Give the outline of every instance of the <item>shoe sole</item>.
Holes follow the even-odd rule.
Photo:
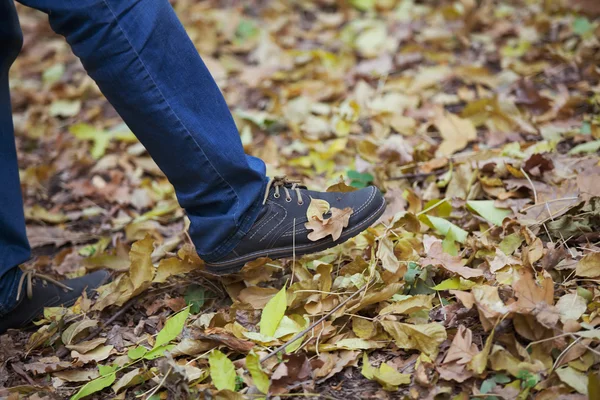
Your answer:
[[[292,257],[294,250],[293,246],[272,249],[268,249],[243,256],[220,263],[206,263],[206,271],[211,274],[216,275],[226,275],[238,272],[249,262],[262,257],[268,257],[274,260],[284,258]],[[382,205],[368,217],[355,226],[350,229],[343,231],[341,237],[334,241],[331,237],[326,241],[320,243],[308,244],[300,246],[296,246],[295,251],[297,257],[326,250],[336,246],[356,236],[372,225],[383,213],[386,207],[386,201],[382,199]]]

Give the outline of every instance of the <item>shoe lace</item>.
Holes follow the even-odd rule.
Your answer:
[[[302,205],[304,202],[300,189],[304,188],[299,180],[293,180],[289,179],[285,176],[277,176],[270,178],[266,188],[263,203],[263,205],[266,204],[271,188],[274,188],[274,197],[279,199],[280,195],[280,188],[284,188],[283,189],[285,193],[287,202],[291,202],[292,198],[290,194],[290,190],[295,192],[297,196],[298,200],[298,205]]]
[[[67,291],[71,291],[74,290],[70,287],[46,275],[38,273],[38,272],[32,269],[22,269],[23,273],[18,284],[17,299],[15,300],[19,301],[21,297],[24,287],[26,287],[27,298],[31,299],[33,295],[33,279],[36,278],[42,280],[44,283],[49,282]]]

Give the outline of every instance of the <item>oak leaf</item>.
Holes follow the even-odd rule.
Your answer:
[[[340,238],[343,229],[347,227],[349,222],[350,217],[353,212],[352,208],[348,207],[341,209],[334,208],[332,207],[330,211],[332,216],[327,219],[323,220],[313,218],[313,219],[304,224],[306,228],[313,231],[308,234],[308,238],[312,241],[316,241],[331,235],[334,241]]]

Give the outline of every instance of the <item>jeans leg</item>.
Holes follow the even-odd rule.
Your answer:
[[[0,316],[11,309],[15,302],[16,296],[16,282],[21,272],[16,266],[30,258],[30,250],[25,229],[25,224],[14,137],[8,81],[8,72],[22,45],[22,35],[14,6],[13,0],[0,0]]]
[[[185,209],[191,221],[190,235],[200,255],[207,261],[215,260],[230,252],[252,225],[261,208],[260,200],[266,183],[265,168],[263,161],[245,156],[237,128],[220,91],[167,0],[18,0],[25,4],[48,13],[52,29],[65,37],[91,77],[95,80],[104,94],[124,120],[141,141],[175,188],[179,202]]]

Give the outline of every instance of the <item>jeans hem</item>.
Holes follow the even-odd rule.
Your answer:
[[[242,219],[238,229],[230,236],[215,250],[206,254],[202,254],[198,253],[202,260],[206,262],[212,262],[217,261],[229,253],[234,249],[255,223],[259,213],[263,207],[262,198],[260,195],[254,205],[247,211],[245,216]],[[265,180],[262,185],[262,190],[258,193],[263,193],[266,189],[267,181]]]

